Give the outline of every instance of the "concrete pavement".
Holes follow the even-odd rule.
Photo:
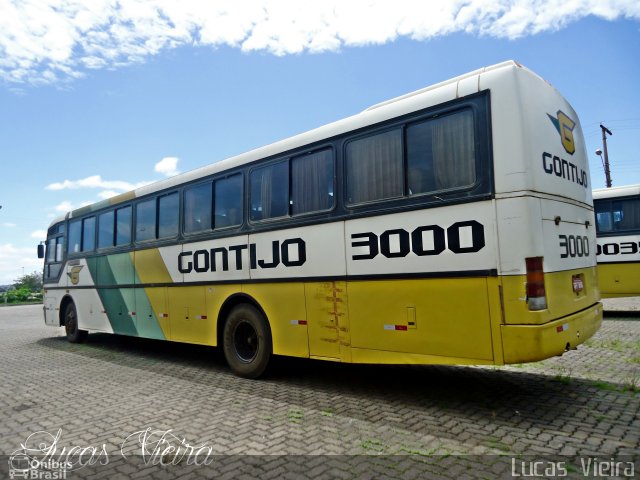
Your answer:
[[[63,329],[44,326],[40,306],[0,308],[0,361],[3,367],[0,406],[0,475],[7,474],[9,456],[24,443],[37,448],[55,443],[58,457],[61,449],[79,448],[72,460],[87,463],[84,468],[65,470],[66,478],[305,478],[317,480],[339,478],[512,478],[514,471],[522,477],[535,462],[575,478],[584,478],[581,461],[617,462],[637,472],[640,443],[640,327],[640,318],[607,318],[598,334],[575,351],[542,362],[504,367],[412,366],[362,366],[303,360],[278,359],[266,380],[252,381],[232,376],[217,350],[204,347],[93,333],[86,344],[68,344]]]

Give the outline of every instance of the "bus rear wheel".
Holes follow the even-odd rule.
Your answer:
[[[65,323],[64,323],[67,340],[72,343],[81,343],[87,338],[88,332],[84,330],[80,330],[78,326],[78,320],[76,308],[74,303],[71,302],[66,305],[64,317]]]
[[[247,378],[257,378],[263,374],[269,363],[272,351],[271,333],[265,316],[253,306],[245,304],[236,307],[230,312],[225,324],[223,334],[223,346],[225,358],[231,369],[236,375]]]

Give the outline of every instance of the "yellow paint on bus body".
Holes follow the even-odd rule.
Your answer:
[[[305,301],[304,283],[264,283],[246,284],[241,286],[241,291],[257,301],[267,317],[271,329],[274,354],[298,357],[309,357],[309,347],[307,317]]]
[[[598,263],[598,274],[601,292],[603,298],[634,296],[640,296],[640,263],[636,262],[630,262],[626,263]]]
[[[545,324],[555,320],[590,307],[599,302],[600,296],[596,267],[563,271],[544,274],[546,295],[548,308],[540,311],[530,311],[526,301],[526,276],[522,275],[516,276],[500,276],[503,289],[503,299],[506,324]],[[577,293],[573,291],[573,283],[574,277],[578,277],[584,286],[583,290]]]
[[[563,354],[567,349],[572,349],[594,335],[601,325],[603,310],[601,302],[578,313],[541,325],[502,325],[502,332],[504,359],[505,364],[530,362]]]
[[[545,274],[548,309],[537,312],[529,311],[526,301],[526,276],[440,278],[432,279],[256,283],[168,286],[172,281],[157,248],[131,253],[137,281],[150,286],[143,289],[165,336],[169,340],[216,346],[219,311],[226,300],[237,294],[243,294],[255,300],[267,317],[272,332],[273,352],[280,355],[357,363],[432,364],[497,364],[532,361],[563,353],[567,347],[574,348],[596,332],[602,318],[595,268],[590,268]],[[576,277],[585,285],[583,290],[574,293],[573,287]],[[146,312],[138,312],[142,318]]]
[[[138,250],[129,254],[135,269],[136,277],[136,281],[143,285],[156,284],[167,284],[173,282],[158,249],[154,249]],[[171,333],[171,318],[169,312],[169,305],[167,295],[168,288],[165,286],[160,287],[148,287],[143,289],[146,296],[165,338],[173,340]],[[146,318],[146,312],[139,312],[139,318]],[[174,329],[178,327],[174,324]]]
[[[373,281],[354,281],[347,284],[349,300],[349,321],[351,328],[351,344],[354,348],[414,354],[425,354],[445,357],[468,358],[487,361],[493,361],[490,309],[487,296],[488,289],[487,278],[473,278]]]

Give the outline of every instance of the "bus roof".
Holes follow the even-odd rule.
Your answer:
[[[283,153],[396,117],[459,98],[480,91],[480,75],[486,72],[504,70],[506,74],[517,69],[525,70],[532,75],[536,75],[515,61],[511,60],[482,68],[448,80],[424,88],[374,105],[355,115],[238,155],[171,177],[75,210],[55,219],[51,226],[68,218],[78,217],[87,213],[112,206],[167,189],[224,171]]]
[[[608,188],[596,189],[593,190],[593,199],[601,199],[621,197],[631,196],[636,195],[640,195],[640,184],[636,185],[632,185],[613,187]]]

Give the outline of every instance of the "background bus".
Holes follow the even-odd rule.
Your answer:
[[[255,378],[263,372],[272,354],[359,363],[450,364],[499,364],[533,361],[560,354],[586,340],[598,329],[603,315],[596,281],[595,232],[588,164],[581,130],[574,110],[549,83],[514,62],[506,61],[376,105],[354,116],[232,158],[68,213],[49,227],[45,265],[45,322],[53,326],[64,325],[70,341],[82,341],[90,330],[222,347],[234,373]]]
[[[633,185],[593,190],[594,206],[596,212],[598,273],[601,292],[603,297],[640,296],[640,185]]]

